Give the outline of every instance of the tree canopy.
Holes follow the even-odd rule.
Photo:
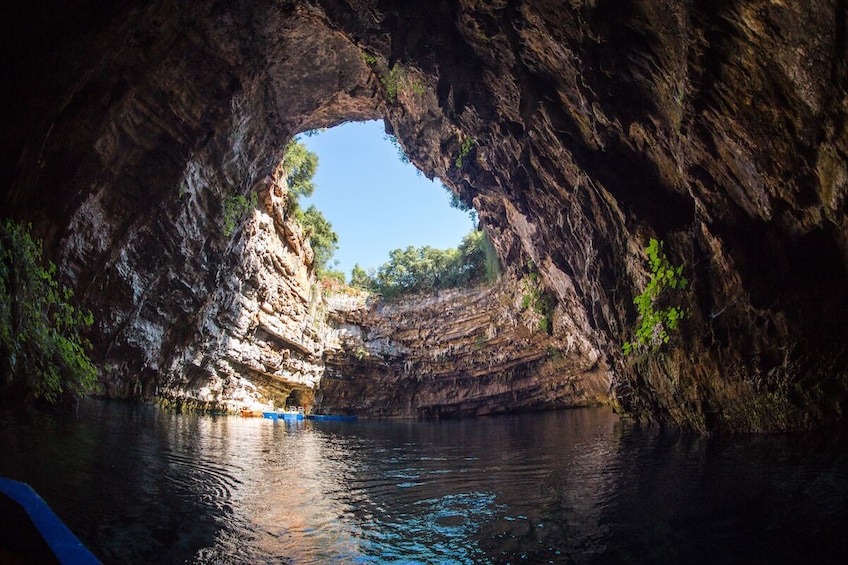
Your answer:
[[[318,157],[315,153],[308,150],[306,146],[296,140],[291,140],[287,146],[283,163],[287,176],[287,180],[292,196],[288,204],[288,211],[295,216],[303,227],[315,257],[314,263],[316,273],[322,276],[328,273],[328,266],[338,247],[338,236],[322,212],[312,205],[304,211],[299,205],[299,196],[308,197],[312,195],[316,187],[313,181],[314,176],[317,171]]]
[[[313,179],[318,167],[318,155],[308,150],[307,147],[295,139],[292,139],[288,144],[285,151],[283,163],[286,171],[289,188],[293,193],[299,196],[309,197],[314,193],[315,187]]]
[[[351,285],[373,291],[387,297],[474,285],[495,280],[499,275],[499,268],[496,255],[484,230],[474,230],[464,237],[459,247],[445,250],[436,249],[430,246],[416,247],[410,246],[405,249],[396,249],[390,252],[389,260],[372,273],[367,273],[358,264],[354,266],[351,275]]]
[[[338,247],[338,237],[337,233],[333,231],[331,224],[321,212],[314,205],[310,205],[308,209],[302,213],[301,222],[304,227],[311,246],[314,253],[314,262],[319,273],[323,273],[329,264]]]

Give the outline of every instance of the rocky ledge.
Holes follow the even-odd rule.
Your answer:
[[[331,295],[328,300],[329,323],[334,328],[325,350],[326,371],[317,392],[317,407],[322,410],[383,417],[451,417],[582,406],[607,402],[610,383],[599,352],[576,332],[563,311],[552,312],[551,328],[530,308],[521,306],[527,291],[517,279],[508,276],[495,285],[387,301],[370,299],[365,295]]]

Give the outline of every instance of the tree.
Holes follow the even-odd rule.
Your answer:
[[[295,140],[291,140],[286,147],[283,163],[287,174],[287,181],[290,189],[295,195],[309,197],[313,194],[315,187],[313,179],[318,167],[318,155],[308,150],[306,146]]]
[[[474,230],[467,234],[463,239],[458,249],[461,262],[457,267],[458,275],[461,284],[471,284],[487,280],[487,251],[485,247],[485,242],[487,238],[484,231],[480,230]]]
[[[357,263],[354,266],[351,272],[351,279],[350,286],[351,286],[365,290],[375,290],[375,284],[374,277],[368,273]]]
[[[320,211],[313,204],[302,214],[301,220],[315,257],[314,263],[316,271],[320,274],[324,273],[331,259],[338,247],[338,236],[333,230],[331,224]]]
[[[410,246],[405,249],[396,249],[390,252],[389,261],[380,266],[375,275],[369,277],[373,290],[387,297],[410,293],[429,292],[442,289],[459,287],[494,281],[499,274],[499,270],[491,266],[492,259],[489,254],[494,254],[494,250],[485,232],[475,230],[468,234],[457,249],[440,250],[427,246],[417,248]],[[367,276],[361,268],[357,271],[356,266],[351,279],[366,281]]]
[[[330,273],[327,268],[335,252],[338,248],[338,235],[333,231],[331,223],[325,217],[322,212],[312,205],[305,211],[300,208],[299,197],[303,196],[307,198],[313,194],[316,187],[313,180],[318,164],[318,156],[296,140],[291,140],[286,147],[283,164],[287,174],[287,180],[292,196],[288,204],[288,212],[294,215],[303,227],[315,257],[314,263],[316,273],[320,276],[324,276]],[[339,275],[343,278],[343,274],[333,273],[337,279]]]
[[[73,292],[57,282],[55,264],[43,260],[42,242],[31,237],[31,228],[5,219],[0,225],[0,374],[2,385],[54,404],[67,397],[79,397],[95,388],[97,372],[86,353],[91,344],[82,336],[82,330],[94,322],[90,312],[83,311],[72,304]]]

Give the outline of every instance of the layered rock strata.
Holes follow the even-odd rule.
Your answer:
[[[519,281],[508,276],[495,285],[462,290],[443,291],[431,296],[415,296],[389,301],[376,301],[366,296],[333,295],[328,298],[329,324],[334,328],[325,348],[326,371],[317,392],[318,410],[384,417],[452,417],[582,406],[607,402],[610,382],[606,371],[599,365],[600,353],[578,335],[564,311],[552,312],[550,322],[523,304],[527,292]]]
[[[157,381],[159,397],[178,404],[195,401],[194,405],[209,409],[236,411],[243,408],[258,409],[283,406],[288,402],[311,405],[312,392],[323,374],[323,352],[326,321],[320,291],[313,283],[311,250],[297,221],[285,212],[286,197],[291,197],[282,180],[268,179],[264,186],[255,189],[258,196],[256,206],[243,213],[248,216],[228,251],[233,260],[230,268],[219,273],[216,288],[198,311],[187,340],[170,359],[170,365],[160,370]]]

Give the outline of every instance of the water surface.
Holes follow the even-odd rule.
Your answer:
[[[154,407],[88,400],[74,419],[0,412],[0,474],[30,483],[105,563],[848,563],[848,445],[840,433],[708,438],[626,426],[606,408],[440,422],[275,422],[259,419],[174,414]]]

